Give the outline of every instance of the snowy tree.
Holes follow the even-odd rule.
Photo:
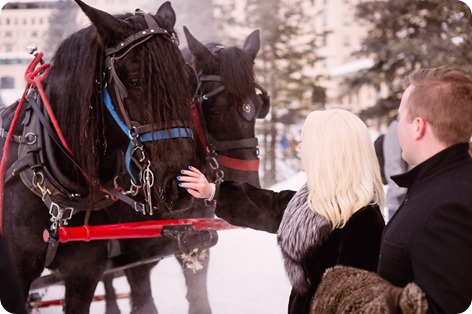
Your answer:
[[[321,59],[316,53],[316,42],[319,35],[313,30],[312,23],[313,17],[309,1],[299,0],[288,1],[278,0],[247,0],[245,1],[225,1],[224,5],[217,6],[221,16],[225,18],[221,24],[225,35],[247,33],[254,29],[261,29],[261,49],[256,59],[256,73],[258,81],[267,89],[271,99],[271,112],[258,129],[258,133],[263,135],[263,153],[262,159],[263,175],[263,186],[269,186],[278,181],[276,151],[278,140],[278,124],[300,124],[307,110],[314,110],[315,102],[324,91],[316,85],[317,77],[312,71],[314,63]],[[316,98],[312,96],[316,93]]]
[[[380,93],[377,103],[372,107],[365,110],[360,114],[366,119],[373,118],[386,118],[387,121],[395,118],[396,113],[403,90],[402,81],[405,76],[414,69],[444,65],[451,65],[459,67],[472,74],[472,24],[470,8],[463,2],[455,0],[420,0],[416,1],[402,0],[392,0],[388,1],[363,1],[357,5],[357,17],[360,23],[366,22],[370,27],[361,49],[354,54],[358,56],[369,57],[374,60],[373,66],[359,73],[345,82],[347,89],[355,89],[367,84],[379,90],[386,89],[385,96]]]

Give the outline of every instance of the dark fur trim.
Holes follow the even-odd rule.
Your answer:
[[[310,287],[310,283],[304,272],[302,263],[307,254],[316,248],[321,246],[329,235],[331,230],[331,224],[327,219],[311,210],[307,204],[308,190],[306,183],[294,196],[289,203],[285,211],[279,228],[277,237],[284,261],[284,264],[287,275],[294,289],[300,294],[305,294]]]
[[[379,313],[394,314],[398,313],[409,314],[426,314],[428,306],[425,294],[415,283],[410,283],[403,288],[395,286],[385,280],[375,273],[352,267],[338,265],[326,271],[313,299],[310,313],[314,314],[323,313],[356,313],[360,314],[369,313]]]

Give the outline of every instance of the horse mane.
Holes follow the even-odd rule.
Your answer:
[[[45,83],[47,96],[66,140],[77,162],[86,170],[89,177],[94,179],[98,178],[98,156],[97,145],[100,141],[98,116],[103,116],[103,110],[97,106],[99,87],[95,80],[100,81],[101,74],[100,64],[103,63],[102,50],[97,42],[94,28],[90,26],[73,34],[60,44],[51,62],[51,70]]]
[[[253,63],[246,55],[243,50],[237,47],[228,47],[223,49],[219,49],[217,53],[220,59],[220,75],[228,92],[241,98],[244,98],[255,93],[254,86],[254,78]]]
[[[55,113],[60,126],[77,162],[85,169],[89,178],[96,182],[99,177],[100,158],[107,153],[107,140],[105,136],[105,110],[103,105],[99,82],[104,79],[105,66],[103,49],[100,45],[94,26],[90,26],[73,34],[61,43],[51,63],[51,70],[45,83],[47,96]],[[179,120],[183,122],[192,121],[190,110],[191,97],[187,84],[187,74],[184,61],[177,46],[169,40],[160,38],[159,40],[150,40],[134,48],[131,53],[136,53],[140,56],[141,67],[144,71],[142,76],[143,90],[148,91],[148,104],[139,104],[146,113],[146,121],[138,121],[144,124],[159,121],[169,123],[173,120]],[[130,35],[146,27],[144,19],[129,18],[129,27]],[[131,15],[125,14],[117,16],[123,20]],[[111,47],[115,43],[108,43]],[[166,143],[162,145],[172,145]]]

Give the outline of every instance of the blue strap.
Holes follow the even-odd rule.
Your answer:
[[[120,118],[116,111],[109,94],[107,88],[104,88],[104,102],[107,109],[121,129],[131,140],[128,146],[125,156],[125,163],[127,171],[131,177],[134,184],[139,185],[139,173],[131,160],[137,147],[133,141],[133,137],[135,136],[134,131],[130,130],[124,122]],[[138,135],[139,139],[142,143],[160,140],[180,138],[189,138],[194,139],[194,135],[191,128],[169,128],[171,129],[159,130],[155,130],[157,131],[143,133]]]
[[[117,113],[111,99],[109,94],[107,88],[104,88],[104,97],[103,95],[105,105],[109,112],[125,134],[131,139],[132,138],[129,131],[130,131],[126,125],[120,118]]]
[[[159,140],[180,138],[189,138],[193,139],[194,137],[192,129],[188,128],[170,128],[172,129],[154,131],[141,134],[139,137],[142,143],[154,141]],[[131,161],[131,157],[133,156],[136,149],[135,143],[132,141],[130,141],[125,156],[125,163],[127,171],[130,175],[135,185],[139,185],[139,172]]]

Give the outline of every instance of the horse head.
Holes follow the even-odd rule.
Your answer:
[[[256,56],[260,48],[259,30],[253,31],[246,39],[242,49],[235,46],[227,47],[214,43],[205,45],[200,42],[184,27],[189,50],[192,55],[192,65],[197,74],[198,82],[196,96],[199,114],[207,144],[207,149],[214,153],[219,164],[224,170],[226,179],[245,181],[259,187],[259,178],[248,180],[248,172],[257,173],[259,165],[257,142],[255,135],[255,124],[256,118],[265,118],[270,108],[269,98],[266,91],[255,81],[253,67]]]
[[[150,209],[183,210],[191,207],[192,199],[185,190],[179,188],[176,178],[181,169],[196,165],[192,118],[189,106],[191,95],[188,89],[188,74],[185,63],[178,48],[178,40],[174,30],[176,15],[169,2],[162,4],[155,14],[149,14],[137,9],[135,13],[114,16],[76,0],[81,9],[91,21],[91,26],[73,35],[61,45],[56,53],[47,83],[51,99],[59,113],[57,118],[63,127],[65,135],[78,162],[82,164],[88,178],[94,181],[116,180],[119,175],[110,160],[122,155],[133,191],[149,205]],[[64,108],[64,102],[69,102],[68,110]]]

